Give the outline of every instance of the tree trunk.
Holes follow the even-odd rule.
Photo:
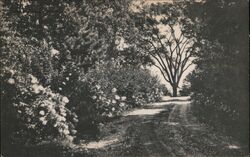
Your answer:
[[[177,86],[174,85],[172,86],[173,92],[172,96],[175,97],[177,97]]]

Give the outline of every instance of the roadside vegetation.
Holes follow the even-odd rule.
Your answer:
[[[199,18],[201,21],[196,25],[197,36],[200,45],[200,49],[195,62],[197,67],[193,73],[189,76],[189,80],[191,83],[191,88],[188,90],[193,93],[192,97],[193,105],[193,110],[195,114],[201,121],[209,124],[217,130],[234,137],[247,144],[249,143],[249,91],[249,80],[248,76],[249,68],[249,61],[248,32],[249,26],[246,21],[248,21],[248,2],[243,0],[241,1],[228,1],[226,4],[219,0],[209,0],[202,4],[198,4],[191,9],[195,18]],[[201,8],[200,12],[197,8]]]
[[[161,100],[162,96],[167,95],[178,96],[178,91],[183,95],[191,95],[192,112],[199,120],[213,127],[218,131],[233,137],[248,146],[249,133],[248,56],[248,9],[248,0],[231,0],[226,2],[221,0],[207,0],[201,3],[192,0],[188,1],[169,3],[161,3],[150,5],[142,4],[136,7],[132,0],[105,0],[101,2],[97,0],[2,0],[0,4],[0,51],[1,111],[1,152],[4,157],[20,157],[24,156],[49,157],[76,157],[86,155],[91,156],[87,149],[80,149],[78,145],[93,140],[97,140],[102,136],[105,123],[112,126],[112,120],[119,119],[125,111],[143,107],[147,104]],[[159,69],[166,81],[172,88],[170,92],[158,77],[152,75],[147,68],[154,65]],[[196,64],[196,69],[186,78],[187,84],[180,90],[179,84],[183,74],[192,64]],[[167,114],[172,110],[172,105]]]
[[[128,16],[130,2],[102,3],[95,1],[47,1],[33,0],[31,1],[2,1],[1,6],[1,111],[1,148],[3,156],[38,156],[68,156],[72,153],[77,154],[72,147],[82,141],[98,138],[100,131],[99,126],[111,119],[121,115],[125,111],[160,99],[166,91],[166,87],[162,85],[157,77],[151,75],[141,62],[135,62],[130,58],[124,59],[126,55],[117,55],[123,52],[117,48],[116,43],[123,28],[119,26],[124,21],[123,13]],[[104,12],[109,14],[103,17]],[[84,154],[85,150],[79,152]]]

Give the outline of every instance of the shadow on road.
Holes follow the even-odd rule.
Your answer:
[[[230,157],[242,156],[246,156],[247,154],[238,143],[229,137],[217,133],[210,128],[204,125],[199,123],[190,111],[190,97],[181,97],[179,98],[163,98],[164,102],[159,102],[146,105],[140,109],[136,109],[125,114],[120,118],[107,124],[101,128],[102,132],[102,140],[85,145],[85,147],[90,146],[92,155],[99,157],[167,157],[178,156],[182,157],[191,156],[203,157],[210,156],[226,156]]]

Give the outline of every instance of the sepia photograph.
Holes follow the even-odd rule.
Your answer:
[[[1,152],[0,157],[250,157],[249,140],[249,0],[0,0],[0,58]]]

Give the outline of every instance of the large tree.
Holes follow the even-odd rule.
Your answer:
[[[184,16],[183,9],[185,3],[170,4],[168,3],[160,3],[156,5],[153,4],[149,6],[144,7],[139,13],[137,12],[134,16],[136,23],[135,25],[136,29],[133,33],[136,40],[132,40],[137,49],[146,56],[149,56],[151,59],[151,63],[160,70],[164,79],[172,86],[173,92],[172,96],[177,97],[177,89],[185,71],[187,71],[192,64],[192,58],[195,54],[197,50],[196,45],[196,41],[194,37],[189,34],[187,24],[189,22],[188,18]]]

